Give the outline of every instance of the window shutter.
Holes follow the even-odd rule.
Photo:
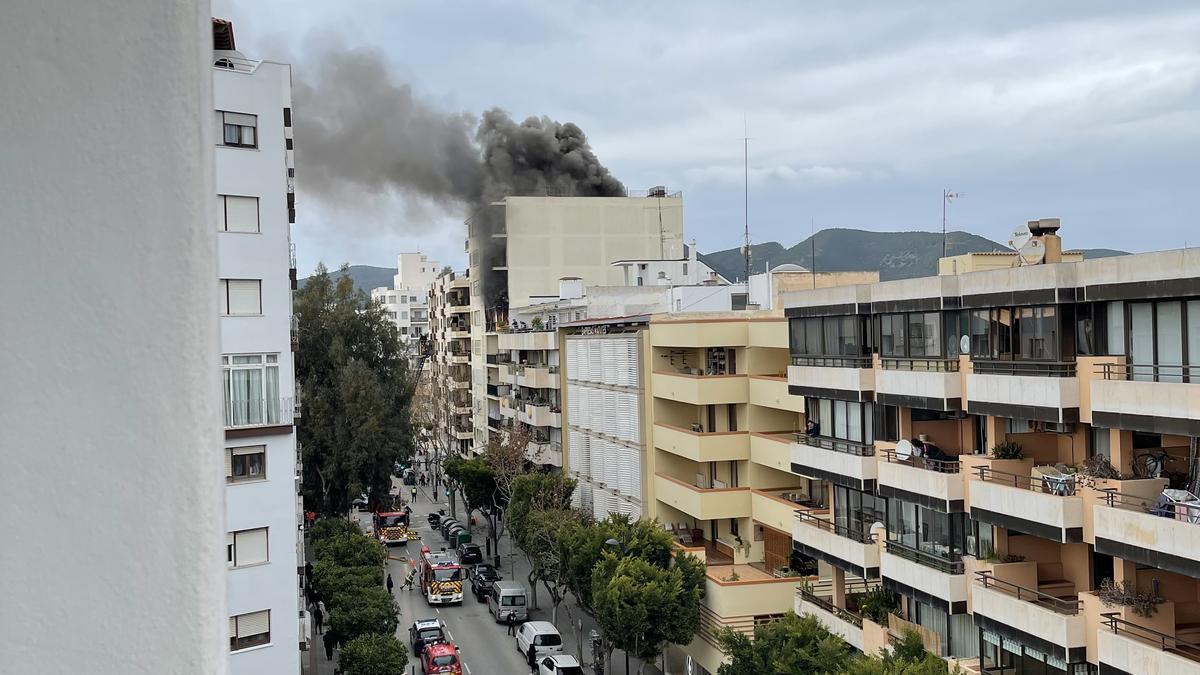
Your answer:
[[[229,313],[228,292],[228,281],[223,279],[219,281],[219,292],[220,314],[225,315]]]
[[[269,610],[262,611],[241,615],[237,617],[237,636],[243,638],[270,632]]]
[[[237,617],[229,617],[229,636],[232,638],[237,636]]]
[[[234,124],[253,127],[256,126],[257,120],[257,115],[228,112],[224,112],[224,122],[228,124]]]
[[[229,308],[228,313],[234,315],[261,314],[261,303],[260,294],[261,280],[227,280],[228,286]]]
[[[232,196],[223,196],[225,209],[225,230],[232,232],[259,232],[259,201],[257,197]]]
[[[268,562],[267,528],[236,532],[234,535],[236,543],[235,548],[235,565],[240,566]]]
[[[232,458],[236,451],[233,449],[226,448],[224,452],[225,468],[225,476],[228,478],[232,477],[233,473],[232,466]]]

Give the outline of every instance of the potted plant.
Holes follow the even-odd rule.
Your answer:
[[[1020,445],[1011,441],[1004,441],[992,447],[991,454],[994,459],[1007,460],[1016,460],[1023,459],[1022,449]]]
[[[539,316],[535,316],[531,322],[531,326],[534,331],[538,331],[542,330],[544,324],[543,319]]]
[[[887,626],[887,616],[897,610],[899,605],[895,594],[883,587],[879,586],[869,591],[855,595],[855,599],[861,615],[880,625]]]
[[[1153,616],[1158,611],[1158,606],[1165,601],[1155,590],[1144,592],[1137,591],[1135,584],[1128,579],[1118,583],[1109,577],[1102,581],[1096,595],[1108,607],[1119,606],[1129,607],[1136,615],[1148,618]]]

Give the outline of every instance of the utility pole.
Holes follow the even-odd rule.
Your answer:
[[[747,292],[749,292],[749,279],[751,272],[751,248],[748,221],[748,126],[744,115],[744,135],[743,139],[744,161],[744,238],[743,245],[745,280],[747,287]]]
[[[947,207],[950,202],[957,198],[961,197],[964,193],[959,193],[944,189],[943,193],[942,214],[942,219],[943,249],[942,258],[947,257]]]

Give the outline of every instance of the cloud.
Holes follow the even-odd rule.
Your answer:
[[[857,170],[845,167],[825,166],[807,166],[795,167],[788,165],[779,165],[767,167],[752,166],[746,172],[742,166],[724,165],[711,165],[707,166],[687,169],[683,172],[684,183],[702,186],[718,185],[731,186],[741,186],[746,178],[752,186],[775,185],[812,187],[855,180],[865,177],[863,173]]]

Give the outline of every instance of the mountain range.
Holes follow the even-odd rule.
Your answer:
[[[382,287],[391,287],[398,269],[363,265],[351,265],[348,269],[348,274],[357,289],[361,289],[369,294],[373,288]],[[341,270],[330,270],[330,276],[335,280],[343,276]],[[303,288],[309,278],[305,277],[298,282],[298,287]]]
[[[772,268],[785,263],[791,263],[821,272],[848,271],[879,271],[881,280],[921,277],[936,274],[938,258],[942,256],[942,234],[935,232],[879,232],[851,229],[833,228],[820,231],[789,248],[775,241],[751,245],[752,272],[762,272],[768,264]],[[946,234],[946,255],[956,255],[971,252],[1011,251],[1007,246],[968,232],[954,231]],[[740,247],[698,255],[699,259],[730,280],[745,277],[745,264]],[[1087,259],[1123,255],[1128,252],[1109,249],[1082,249]],[[813,261],[814,247],[816,256],[815,265]]]

